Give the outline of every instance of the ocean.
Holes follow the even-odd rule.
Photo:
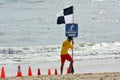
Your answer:
[[[0,0],[0,63],[1,65],[5,64],[26,63],[37,63],[46,61],[49,62],[60,61],[60,56],[59,58],[62,42],[66,39],[65,32],[65,26],[64,24],[58,25],[56,24],[57,18],[56,14],[61,11],[65,8],[70,6],[73,5],[74,7],[74,22],[79,24],[78,25],[78,37],[74,38],[75,47],[74,52],[74,61],[85,61],[89,62],[89,60],[109,60],[110,62],[109,63],[105,63],[103,64],[108,64],[112,61],[120,60],[120,6],[120,1],[118,0],[64,0],[62,1],[60,0],[10,0]],[[92,63],[91,64],[99,65],[104,62],[99,62],[98,64]],[[70,55],[71,54],[71,50],[69,50]]]

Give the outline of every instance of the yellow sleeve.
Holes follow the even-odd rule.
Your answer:
[[[69,45],[72,50],[74,49],[74,44],[71,44],[69,41]]]

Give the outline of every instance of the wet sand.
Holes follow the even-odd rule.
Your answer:
[[[120,80],[120,72],[106,72],[102,73],[86,73],[74,74],[70,74],[56,75],[47,75],[35,76],[27,77],[29,76],[17,77],[8,77],[4,80]],[[0,80],[2,80],[1,78]]]

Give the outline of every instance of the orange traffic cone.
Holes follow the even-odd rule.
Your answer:
[[[51,75],[51,71],[49,67],[48,71],[48,75]]]
[[[22,77],[22,74],[21,69],[19,64],[18,67],[17,77]]]
[[[68,66],[66,74],[69,74],[70,72],[70,68]]]
[[[55,71],[55,75],[59,74],[58,73],[56,68]]]
[[[40,68],[38,68],[38,72],[37,75],[40,76],[41,75]]]
[[[4,67],[2,67],[1,74],[1,78],[6,78]]]
[[[28,69],[28,76],[32,76],[32,71],[30,66]]]

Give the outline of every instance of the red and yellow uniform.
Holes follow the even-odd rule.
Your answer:
[[[71,56],[68,54],[68,50],[69,48],[73,50],[74,47],[72,43],[71,45],[71,42],[68,40],[67,40],[63,42],[61,52],[61,61],[64,65],[65,60],[72,61],[73,60]]]

